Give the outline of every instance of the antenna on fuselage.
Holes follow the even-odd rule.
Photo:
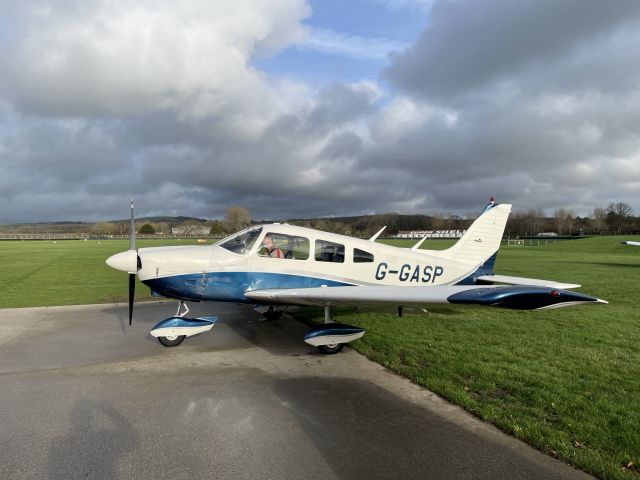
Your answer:
[[[369,241],[374,242],[378,237],[386,228],[386,226],[383,226],[380,230],[369,239]]]
[[[415,251],[419,249],[419,248],[424,242],[428,237],[429,236],[425,236],[417,242],[411,249],[413,251]]]

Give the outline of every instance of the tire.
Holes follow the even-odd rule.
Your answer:
[[[340,352],[343,348],[345,344],[341,343],[337,343],[339,344],[335,344],[321,345],[316,347],[321,353],[327,355],[336,354]]]
[[[186,337],[185,335],[179,335],[181,336],[162,337],[164,336],[157,337],[158,341],[164,346],[167,347],[175,347],[181,344]]]
[[[277,320],[281,318],[284,312],[281,310],[269,310],[263,313],[264,318],[268,320],[269,321]]]

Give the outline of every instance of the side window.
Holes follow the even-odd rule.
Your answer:
[[[307,238],[271,232],[268,232],[263,239],[258,254],[259,256],[277,258],[304,260],[309,259],[309,241]]]
[[[374,257],[371,253],[355,248],[354,247],[353,255],[354,263],[365,263],[374,262]]]
[[[323,240],[315,240],[315,261],[343,263],[344,261],[344,254],[345,250],[344,245],[339,244]]]

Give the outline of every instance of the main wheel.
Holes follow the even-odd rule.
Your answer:
[[[271,321],[276,320],[282,317],[284,311],[280,309],[274,309],[271,305],[268,310],[266,312],[262,313],[266,320]]]
[[[317,346],[317,349],[322,353],[327,355],[334,354],[338,353],[339,352],[343,349],[344,345],[343,343],[339,343],[335,344],[329,344]]]
[[[163,346],[168,347],[174,347],[180,345],[186,337],[185,335],[176,335],[172,336],[161,336],[157,337],[158,340]]]

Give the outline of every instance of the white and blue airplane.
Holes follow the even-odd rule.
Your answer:
[[[640,246],[640,242],[634,241],[621,241],[622,244],[633,246]]]
[[[288,306],[312,305],[325,307],[325,324],[311,329],[304,340],[326,354],[337,353],[347,343],[363,336],[365,331],[360,328],[331,321],[330,308],[336,305],[384,304],[397,306],[400,314],[403,305],[468,304],[526,310],[556,308],[580,304],[608,302],[570,290],[581,285],[495,274],[493,268],[511,207],[507,204],[496,204],[492,200],[462,237],[450,248],[440,251],[418,249],[425,238],[411,248],[401,248],[374,242],[380,232],[367,240],[291,225],[277,223],[253,226],[221,240],[213,245],[145,248],[135,249],[133,202],[131,206],[131,225],[129,250],[109,257],[106,262],[113,268],[129,273],[129,324],[132,320],[135,275],[157,295],[179,300],[177,314],[158,323],[150,332],[165,346],[177,346],[187,337],[211,330],[218,317],[187,318],[187,302],[215,301],[253,304],[266,315],[276,315]]]

